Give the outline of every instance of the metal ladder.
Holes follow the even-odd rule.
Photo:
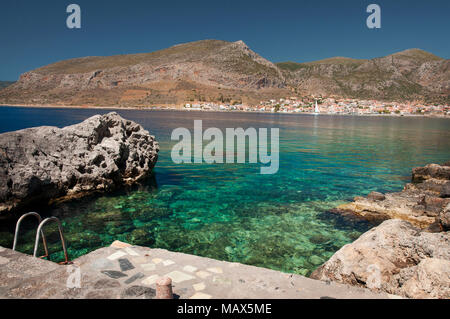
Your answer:
[[[44,247],[45,255],[38,258],[46,258],[50,261],[50,255],[49,255],[47,242],[43,231],[42,229],[44,225],[51,221],[53,221],[57,223],[62,246],[64,253],[65,261],[58,264],[64,264],[66,265],[71,263],[68,258],[68,255],[64,237],[60,220],[56,217],[50,217],[43,220],[39,214],[35,212],[30,212],[21,216],[18,220],[16,224],[13,246],[12,250],[13,248],[14,252],[16,249],[19,231],[21,222],[28,216],[33,216],[37,218],[39,224],[37,229],[35,243],[34,248],[33,257],[37,257],[38,247],[39,247],[40,235],[42,235],[42,239]]]

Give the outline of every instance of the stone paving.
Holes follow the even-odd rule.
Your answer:
[[[284,273],[263,268],[221,261],[159,249],[153,249],[130,245],[120,242],[114,242],[111,246],[99,249],[74,260],[71,266],[58,265],[49,261],[39,259],[0,247],[0,298],[55,298],[150,299],[155,297],[156,280],[161,277],[168,277],[172,279],[174,297],[182,299],[207,299],[214,298],[235,299],[258,298],[265,299],[288,298],[396,298],[396,296],[384,294],[377,294],[365,289],[334,283],[314,280],[298,275]],[[81,279],[78,283],[77,278]]]

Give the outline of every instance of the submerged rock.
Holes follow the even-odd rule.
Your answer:
[[[423,231],[415,227],[408,222],[396,219],[386,221],[365,233],[354,242],[343,247],[338,251],[324,264],[312,273],[311,278],[325,281],[329,280],[369,288],[376,291],[382,291],[411,298],[450,298],[450,232],[431,233]]]
[[[117,113],[113,112],[105,115],[96,115],[78,124],[66,127],[61,129],[56,127],[38,127],[0,134],[0,210],[0,214],[7,212],[14,212],[32,204],[46,204],[50,202],[78,197],[94,192],[102,192],[109,191],[121,186],[134,184],[150,175],[157,160],[159,146],[154,137],[139,124],[122,118]]]
[[[447,223],[444,212],[446,206],[450,204],[450,166],[444,165],[430,164],[423,167],[414,168],[412,171],[412,183],[406,184],[404,188],[401,192],[383,194],[375,192],[370,193],[367,197],[355,197],[353,202],[339,206],[333,212],[345,215],[349,215],[358,216],[370,221],[379,222],[392,218],[405,220],[420,228],[424,229],[436,224],[440,224],[441,230],[446,229],[441,222]]]

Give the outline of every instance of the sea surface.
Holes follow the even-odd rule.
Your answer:
[[[154,176],[146,185],[103,196],[95,196],[50,208],[37,208],[42,215],[61,217],[71,259],[120,240],[134,244],[159,248],[269,268],[286,272],[308,275],[344,245],[353,241],[374,225],[366,222],[346,219],[329,212],[332,208],[373,191],[385,192],[398,191],[410,180],[411,168],[429,163],[440,163],[450,160],[450,119],[410,117],[381,117],[239,113],[130,110],[115,110],[123,117],[140,123],[159,141],[161,149]],[[203,128],[216,127],[225,132],[225,128],[280,128],[280,168],[276,175],[263,175],[259,174],[261,164],[174,164],[171,159],[171,148],[177,142],[170,140],[173,128],[186,127],[192,131],[194,120],[203,120]],[[93,115],[112,111],[103,109],[68,109],[0,107],[0,133],[36,126],[48,125],[61,127],[77,123]],[[25,222],[19,240],[19,250],[31,253],[34,245],[34,221]],[[55,226],[50,224],[46,229],[53,260],[60,260],[62,256]],[[0,223],[0,246],[12,246],[14,227],[13,221]]]

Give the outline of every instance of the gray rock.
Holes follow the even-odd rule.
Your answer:
[[[156,293],[155,289],[150,288],[142,286],[131,286],[123,291],[122,296],[122,298],[136,298],[151,299],[155,297]]]
[[[448,204],[439,214],[437,220],[441,227],[444,231],[449,231],[450,229],[450,204]]]
[[[111,261],[105,258],[95,259],[91,264],[91,267],[95,269],[103,269],[112,268],[114,267],[114,263]]]
[[[108,279],[101,279],[97,281],[96,281],[94,285],[94,289],[103,289],[112,288],[116,288],[120,287],[120,283],[116,280]]]
[[[120,267],[121,271],[127,271],[135,268],[131,262],[127,259],[125,258],[123,258],[118,260]]]
[[[146,276],[142,273],[136,273],[136,274],[127,279],[124,283],[126,284],[130,284],[137,280],[142,278]]]
[[[140,125],[125,119],[114,112],[102,116],[97,115],[90,118],[81,123],[63,128],[51,127],[38,127],[0,134],[0,180],[5,181],[0,184],[0,213],[15,211],[34,203],[47,203],[51,201],[79,197],[94,192],[105,192],[124,185],[130,185],[138,182],[151,174],[153,168],[156,163],[159,146],[154,137]]]
[[[372,200],[381,201],[386,199],[384,198],[386,198],[384,194],[377,192],[372,192],[368,194],[367,198]]]
[[[118,279],[123,277],[127,277],[127,275],[121,272],[112,270],[104,270],[100,272],[114,279]]]
[[[312,273],[311,278],[325,281],[329,280],[368,288],[374,290],[415,298],[448,298],[449,289],[443,289],[448,283],[448,269],[447,265],[450,260],[450,232],[435,233],[423,232],[413,226],[408,222],[396,219],[390,219],[365,233],[354,242],[343,247],[331,257],[328,261]],[[426,288],[430,285],[421,279],[425,273],[433,279],[426,279],[433,282],[434,287],[432,291]],[[421,265],[422,261],[428,258],[434,259],[431,266],[428,261]]]

